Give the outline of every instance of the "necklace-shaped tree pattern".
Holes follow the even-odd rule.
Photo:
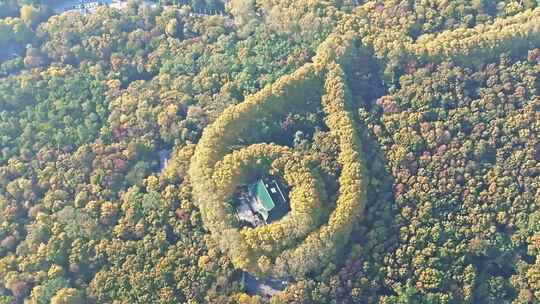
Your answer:
[[[194,198],[199,205],[204,222],[221,248],[231,259],[234,266],[257,275],[300,278],[320,271],[329,263],[338,258],[348,242],[352,230],[362,218],[366,195],[366,172],[360,147],[360,140],[350,108],[351,96],[345,70],[359,53],[367,53],[385,63],[388,75],[405,62],[413,60],[424,63],[437,63],[447,59],[466,64],[478,65],[502,52],[513,52],[540,45],[540,7],[507,18],[495,20],[492,24],[482,24],[470,29],[459,29],[434,35],[425,35],[416,40],[402,33],[386,29],[381,31],[370,25],[369,19],[360,13],[345,15],[335,31],[320,45],[314,58],[302,67],[224,111],[215,122],[205,129],[193,156],[190,171]],[[320,103],[324,113],[326,126],[337,139],[339,152],[336,160],[340,168],[339,189],[334,202],[330,202],[318,173],[309,163],[309,155],[302,155],[286,147],[265,142],[262,123],[264,119],[280,120],[293,109],[301,109],[314,100]],[[255,172],[278,170],[291,187],[290,200],[291,212],[282,219],[264,226],[240,229],[230,203],[237,187],[253,178]],[[326,211],[329,215],[321,218]]]

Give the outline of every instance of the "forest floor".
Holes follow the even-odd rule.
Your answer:
[[[271,296],[275,295],[279,293],[285,289],[288,282],[276,279],[270,279],[262,280],[264,279],[259,279],[253,276],[246,272],[243,275],[243,280],[247,293],[254,295]]]

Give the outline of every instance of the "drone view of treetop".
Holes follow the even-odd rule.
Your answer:
[[[368,303],[399,304],[416,303],[540,304],[540,1],[534,0],[109,0],[0,0],[0,303],[168,303],[313,304]]]

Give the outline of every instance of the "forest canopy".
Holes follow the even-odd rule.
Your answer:
[[[403,0],[343,1],[265,0],[116,1],[81,9],[60,1],[0,0],[0,303],[481,303],[540,303],[540,3],[536,1],[435,1]],[[282,220],[251,229],[240,226],[231,203],[239,186],[266,172],[281,175],[289,188],[290,211]],[[252,287],[246,277],[255,277],[261,282],[281,280],[286,284],[271,294]]]

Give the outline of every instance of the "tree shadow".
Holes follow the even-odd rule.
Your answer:
[[[385,253],[395,251],[399,244],[399,209],[395,202],[395,179],[390,171],[389,162],[374,130],[373,126],[382,126],[380,120],[382,113],[376,103],[378,99],[388,93],[382,74],[382,63],[374,60],[367,54],[360,53],[353,61],[353,65],[346,67],[348,82],[353,99],[352,105],[354,118],[362,146],[361,153],[364,162],[366,183],[367,187],[364,211],[356,227],[351,234],[349,242],[342,255],[342,264],[338,266],[338,276],[342,282],[367,280],[366,286],[362,286],[362,298],[357,300],[368,303],[368,297],[375,298],[386,295],[393,295],[397,294],[384,282],[384,272],[379,269],[388,264],[384,261]]]
[[[344,258],[342,267],[338,274],[344,281],[354,279],[369,278],[369,286],[365,287],[371,295],[392,295],[396,294],[384,283],[381,273],[377,267],[385,266],[384,257],[385,253],[393,251],[398,247],[399,238],[399,224],[397,220],[399,211],[395,203],[394,190],[395,180],[388,168],[388,161],[378,143],[376,135],[363,124],[359,122],[358,127],[362,144],[362,152],[366,174],[367,196],[363,214],[359,220],[358,225],[352,233],[349,242],[343,254]],[[369,265],[368,270],[364,265]]]

